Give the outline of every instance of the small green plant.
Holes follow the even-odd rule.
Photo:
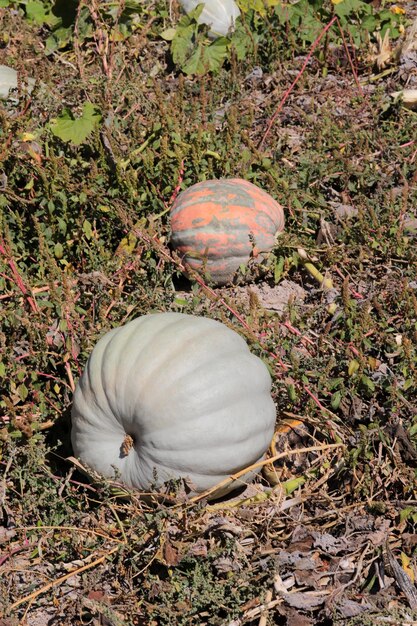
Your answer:
[[[198,19],[205,5],[201,4],[188,14],[181,17],[176,28],[169,28],[161,33],[162,38],[171,42],[170,49],[174,63],[187,75],[202,75],[208,72],[217,72],[234,51],[238,60],[242,60],[246,55],[251,43],[247,33],[241,24],[237,25],[235,31],[228,37],[219,37],[212,41],[207,36],[208,27],[204,25],[198,25]]]
[[[127,0],[123,2],[83,2],[79,0],[70,0],[63,2],[59,0],[0,0],[0,6],[17,8],[21,10],[29,22],[39,26],[46,26],[50,34],[46,37],[45,46],[46,55],[71,46],[76,38],[78,45],[93,38],[98,26],[106,26],[109,32],[109,40],[113,42],[124,40],[143,27],[144,21],[152,20],[159,15],[163,15],[166,11],[165,7],[155,8],[153,4],[149,7],[139,0]]]
[[[229,37],[220,37],[212,41],[207,36],[208,27],[197,23],[203,7],[202,3],[187,15],[181,17],[176,27],[168,28],[160,34],[169,43],[173,61],[186,75],[202,75],[208,72],[218,72],[225,62],[235,53],[237,60],[243,61],[252,53],[256,57],[258,46],[262,47],[269,38],[270,31],[278,26],[283,36],[295,44],[299,42],[305,47],[311,45],[334,16],[338,18],[339,24],[332,27],[330,36],[338,44],[343,43],[341,30],[346,40],[358,47],[369,42],[376,31],[383,36],[389,28],[391,38],[396,39],[400,34],[404,20],[401,14],[384,8],[377,9],[362,0],[299,0],[295,2],[286,2],[279,0],[240,0],[241,14],[234,31]],[[274,36],[282,44],[283,38],[276,32]]]
[[[299,0],[294,3],[286,2],[277,3],[274,10],[281,26],[291,29],[291,36],[298,38],[303,44],[308,45],[313,43],[322,29],[334,15],[338,17],[340,25],[347,37],[355,46],[359,46],[368,41],[375,31],[379,31],[383,37],[386,30],[390,29],[391,38],[397,38],[400,33],[400,25],[403,21],[401,16],[387,9],[375,9],[372,5],[361,0],[334,0],[330,2],[326,0]],[[337,27],[333,27],[332,31],[336,41],[340,41],[341,36]]]

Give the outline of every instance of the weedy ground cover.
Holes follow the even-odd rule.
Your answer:
[[[0,546],[2,624],[31,624],[320,624],[411,623],[416,617],[416,490],[417,436],[416,113],[391,100],[388,93],[417,83],[411,55],[377,71],[372,62],[375,29],[394,38],[410,25],[414,7],[385,5],[376,10],[362,2],[241,3],[245,18],[233,38],[222,40],[214,57],[204,28],[181,18],[173,2],[84,3],[12,2],[0,0],[0,61],[38,79],[34,91],[0,103],[0,397],[1,421]],[[145,500],[113,483],[86,479],[71,460],[69,412],[74,385],[96,340],[106,331],[143,313],[169,310],[211,316],[239,331],[270,368],[279,422],[272,453],[281,458],[265,467],[256,488],[223,502],[185,501],[182,485],[173,485],[174,498]],[[248,284],[220,289],[182,276],[181,262],[169,248],[169,208],[178,191],[198,181],[221,176],[243,177],[263,187],[286,208],[286,228],[261,276]],[[312,54],[308,50],[335,14],[338,19]]]

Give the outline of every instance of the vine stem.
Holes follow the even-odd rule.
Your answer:
[[[189,503],[194,503],[206,498],[224,487],[237,480],[252,470],[257,469],[269,464],[273,463],[279,459],[298,454],[303,454],[311,452],[318,452],[333,449],[344,449],[345,445],[341,443],[335,443],[331,444],[325,444],[287,450],[284,452],[276,454],[273,456],[259,461],[251,465],[228,477],[212,487],[201,493],[189,499]]]

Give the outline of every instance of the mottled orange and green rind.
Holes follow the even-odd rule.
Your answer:
[[[171,210],[172,246],[195,271],[204,270],[214,282],[220,285],[231,282],[240,265],[247,263],[251,255],[261,255],[269,252],[274,247],[276,235],[284,229],[284,214],[282,206],[272,198],[269,194],[250,182],[240,179],[220,179],[200,182],[179,194]]]

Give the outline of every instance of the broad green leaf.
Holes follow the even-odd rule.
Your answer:
[[[172,41],[171,47],[171,51],[174,63],[175,63],[181,67],[185,64],[187,57],[191,54],[193,47],[194,26],[190,25],[182,28],[177,28],[177,32]]]
[[[201,45],[199,45],[186,63],[182,67],[182,69],[186,75],[191,75],[195,74],[200,75],[205,73],[204,67],[203,54],[203,49]]]
[[[248,35],[244,27],[241,24],[234,32],[231,39],[230,47],[234,50],[238,60],[244,60],[247,56],[249,50],[253,44],[252,40]]]
[[[172,40],[171,47],[171,53],[174,61],[186,74],[191,75],[195,74],[201,75],[208,71],[217,71],[222,65],[228,54],[229,39],[224,37],[219,37],[208,46],[204,36],[200,39],[198,33],[198,25],[197,21],[205,5],[201,4],[192,11],[181,19],[175,31],[172,29],[165,30],[162,35],[166,40]]]
[[[362,375],[361,380],[362,384],[365,386],[372,392],[375,390],[375,385],[371,379],[367,376],[366,375]]]
[[[44,3],[40,1],[35,0],[27,2],[25,9],[26,9],[26,15],[28,19],[33,21],[38,24],[41,25],[46,22],[47,14]]]
[[[26,3],[25,9],[27,18],[32,21],[39,25],[47,24],[52,27],[61,24],[61,18],[55,15],[50,11],[46,7],[45,3],[40,0],[31,0]]]
[[[73,28],[71,27],[66,28],[62,27],[54,29],[53,33],[46,39],[46,43],[47,53],[52,52],[58,49],[65,47],[71,40],[73,32]]]
[[[205,50],[204,58],[208,61],[210,70],[215,71],[219,70],[227,56],[228,47],[229,43],[228,39],[224,37],[219,37],[208,46]]]
[[[209,71],[218,71],[222,65],[227,56],[228,40],[221,36],[208,46],[198,45],[194,52],[186,63],[182,66],[182,70],[188,75],[196,74],[197,75],[201,75]]]
[[[83,107],[82,115],[78,118],[74,118],[70,110],[65,109],[62,114],[51,122],[50,127],[53,134],[65,142],[70,142],[76,145],[82,144],[94,129],[101,119],[101,115],[97,111],[96,107],[91,102],[86,102]]]

